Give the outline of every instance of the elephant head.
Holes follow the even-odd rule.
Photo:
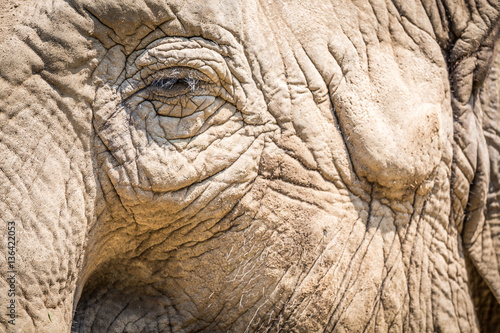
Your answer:
[[[15,245],[2,240],[1,295],[15,301],[15,317],[0,316],[1,329],[28,332],[270,332],[416,331],[463,332],[497,329],[500,318],[500,52],[495,52],[500,4],[486,1],[316,1],[52,0],[27,4],[14,9],[22,22],[10,30],[0,49],[0,191],[2,236],[14,229]]]

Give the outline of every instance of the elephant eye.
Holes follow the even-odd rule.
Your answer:
[[[238,111],[232,74],[227,67],[225,59],[216,51],[198,45],[198,41],[193,42],[198,46],[193,48],[175,47],[177,41],[160,44],[142,53],[127,68],[125,80],[120,84],[119,92],[124,110],[128,110],[132,116],[130,121],[137,122],[137,126],[148,132],[154,140],[173,140],[190,139],[206,131],[214,126],[221,126],[233,119],[233,125],[239,122],[242,117]]]
[[[157,95],[162,95],[166,97],[174,97],[179,95],[183,95],[190,92],[195,92],[199,87],[200,80],[196,78],[187,77],[183,78],[169,77],[164,77],[162,78],[156,79],[150,84],[150,88],[151,92]]]
[[[173,67],[157,72],[147,79],[146,83],[149,83],[147,90],[152,99],[159,98],[163,99],[168,98],[174,98],[186,95],[198,95],[211,86],[209,78],[205,75],[197,70],[189,68]]]

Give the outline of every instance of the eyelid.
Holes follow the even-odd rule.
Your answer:
[[[173,48],[171,43],[166,43],[154,47],[154,48],[147,50],[136,59],[134,64],[135,70],[132,77],[125,80],[120,86],[119,90],[124,100],[150,85],[154,79],[158,79],[162,74],[175,69],[181,69],[191,73],[194,76],[207,83],[220,86],[221,97],[234,104],[232,76],[222,55],[215,51],[202,47],[198,44],[191,48],[179,49]]]
[[[157,71],[145,78],[144,77],[145,84],[149,86],[155,81],[163,79],[175,79],[179,80],[188,79],[195,79],[201,82],[208,83],[208,84],[215,83],[203,73],[195,69],[190,68],[186,67],[181,67],[175,66],[177,67],[172,67]]]
[[[178,68],[177,67],[167,71],[162,71],[154,74],[146,80],[147,87],[146,85],[145,91],[151,95],[154,99],[163,98],[171,99],[185,95],[195,95],[212,94],[210,87],[213,84],[207,82],[208,78],[195,70]]]
[[[208,77],[214,83],[226,83],[231,84],[231,74],[222,56],[218,52],[203,48],[197,48],[193,49],[189,48],[180,50],[173,50],[167,47],[169,45],[161,45],[149,50],[137,58],[136,65],[141,72],[145,69],[156,71],[167,68],[176,67],[183,67],[196,69]]]

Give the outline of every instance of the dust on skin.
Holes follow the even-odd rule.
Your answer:
[[[4,41],[8,37],[7,33],[11,27],[19,23],[20,23],[22,17],[21,12],[17,9],[24,4],[29,2],[29,0],[2,0],[0,3],[0,20],[2,23],[0,26],[0,43]]]

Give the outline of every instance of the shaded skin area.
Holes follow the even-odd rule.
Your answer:
[[[493,197],[498,186],[496,154],[498,108],[495,70],[490,70],[500,9],[477,3],[475,16],[455,4],[296,1],[243,2],[233,1],[73,1],[39,2],[26,12],[26,23],[15,28],[4,49],[19,50],[16,58],[2,51],[0,66],[1,151],[9,157],[0,165],[5,219],[19,221],[19,238],[39,240],[19,248],[19,327],[25,331],[124,332],[258,332],[416,331],[469,332],[494,327],[498,315],[478,316],[481,311],[496,311],[500,294],[498,226]],[[10,330],[4,317],[0,324]],[[15,138],[30,137],[30,143]],[[8,286],[2,279],[1,292]]]

